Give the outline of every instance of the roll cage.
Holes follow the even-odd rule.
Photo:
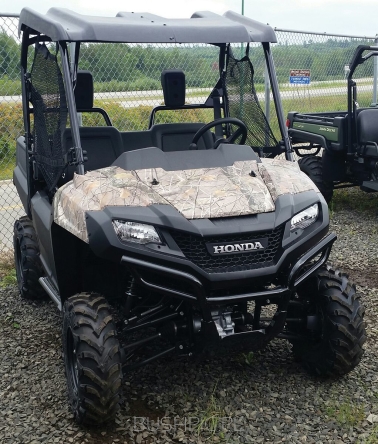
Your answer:
[[[262,44],[266,64],[274,100],[281,139],[272,150],[272,156],[285,152],[287,160],[292,160],[291,147],[286,128],[270,44],[276,42],[275,33],[271,27],[230,11],[221,16],[210,12],[195,12],[190,19],[168,19],[150,14],[121,12],[115,17],[94,17],[81,15],[62,8],[51,8],[45,16],[25,7],[20,13],[19,30],[22,35],[21,63],[23,107],[28,172],[28,198],[34,195],[40,185],[34,180],[29,180],[35,176],[36,152],[36,141],[31,129],[30,117],[35,109],[30,107],[31,89],[30,74],[28,70],[28,48],[32,45],[44,44],[48,42],[56,43],[56,51],[60,58],[65,96],[63,102],[67,108],[72,134],[73,146],[70,153],[61,153],[65,163],[76,166],[76,173],[82,175],[85,171],[84,167],[85,155],[82,148],[74,91],[80,53],[81,42],[144,43],[207,43],[219,47],[219,80],[205,103],[198,105],[183,105],[179,108],[214,108],[214,119],[221,117],[220,108],[225,117],[232,117],[225,94],[225,85],[222,81],[230,53],[230,43],[245,43],[258,42]],[[150,128],[153,124],[155,112],[162,108],[158,106],[152,112],[150,118]],[[261,109],[260,119],[267,129],[269,126]],[[258,106],[257,96],[252,82],[251,87]],[[52,183],[52,189],[57,184],[57,178]],[[247,55],[239,61],[244,61]]]

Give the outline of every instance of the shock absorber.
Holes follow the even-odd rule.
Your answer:
[[[126,294],[126,302],[124,308],[124,317],[127,318],[130,316],[130,310],[132,309],[134,300],[138,297],[137,294],[137,287],[134,278],[131,278],[128,288],[125,294]]]

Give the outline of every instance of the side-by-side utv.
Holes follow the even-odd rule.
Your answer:
[[[359,106],[357,99],[357,82],[354,77],[358,72],[360,76],[363,64],[368,74],[368,63],[378,56],[378,46],[359,45],[356,49],[350,62],[347,80],[347,110],[315,113],[305,113],[289,112],[287,120],[288,131],[296,152],[301,158],[298,163],[302,171],[306,173],[314,182],[322,193],[327,202],[331,201],[334,189],[356,186],[367,192],[378,192],[378,108],[376,103],[371,106]],[[322,149],[322,156],[317,156]]]
[[[321,376],[347,374],[360,362],[365,335],[362,309],[354,287],[343,273],[331,269],[326,263],[336,236],[328,233],[329,219],[327,204],[317,188],[293,160],[281,104],[270,46],[276,39],[271,27],[229,11],[222,16],[207,12],[197,12],[189,19],[167,19],[147,13],[120,13],[115,17],[83,16],[65,9],[52,8],[45,16],[25,7],[20,14],[22,91],[25,134],[17,140],[17,165],[14,172],[14,182],[27,215],[14,223],[14,247],[19,290],[24,299],[37,299],[47,294],[63,313],[63,347],[70,403],[77,421],[97,424],[112,418],[117,412],[122,380],[129,372],[160,357],[171,355],[190,355],[208,350],[231,351],[260,349],[275,337],[287,339],[309,372]],[[143,128],[133,131],[130,123],[112,115],[117,99],[134,112],[139,109],[132,91],[120,100],[115,92],[107,110],[105,102],[93,101],[98,75],[82,69],[81,58],[97,44],[117,45],[121,54],[134,54],[136,46],[151,57],[159,49],[160,70],[156,75],[162,86],[162,102],[152,108]],[[253,55],[259,49],[269,74],[278,124],[272,129],[264,115],[254,85]],[[189,69],[191,77],[178,65],[201,47],[201,67],[208,67],[216,79],[204,98],[195,103],[187,85],[195,84],[196,69]],[[149,59],[130,57],[140,68]],[[209,62],[207,54],[216,52],[216,62]],[[114,68],[102,64],[101,70]],[[284,152],[286,159],[275,158]]]

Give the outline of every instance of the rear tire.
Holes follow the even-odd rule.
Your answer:
[[[310,278],[304,287],[297,293],[302,301],[309,301],[304,315],[316,315],[318,319],[318,329],[312,331],[302,328],[301,332],[297,330],[297,332],[305,335],[306,339],[302,341],[292,342],[294,354],[301,360],[306,370],[311,374],[319,376],[340,376],[348,373],[358,365],[363,355],[363,345],[366,340],[365,322],[363,322],[364,310],[356,293],[355,285],[350,283],[346,275],[327,266],[320,269],[312,279]],[[292,315],[289,311],[288,316]]]
[[[22,298],[32,300],[39,300],[48,297],[40,284],[38,279],[44,275],[40,259],[40,255],[36,232],[31,221],[28,217],[25,216],[15,221],[14,228],[13,242],[14,246],[14,255],[18,287]]]
[[[327,203],[329,203],[333,196],[333,183],[325,181],[323,175],[323,166],[321,157],[308,155],[299,159],[298,163],[301,171],[305,173],[315,184],[324,197]]]
[[[106,299],[97,294],[81,293],[69,298],[65,303],[63,309],[63,348],[69,400],[77,423],[98,425],[113,419],[118,409],[122,378],[122,370],[120,346],[116,334],[116,329]]]

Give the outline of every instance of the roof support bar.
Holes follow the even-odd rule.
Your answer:
[[[71,130],[75,148],[76,159],[78,163],[76,173],[84,176],[83,154],[82,150],[79,130],[79,126],[72,81],[68,57],[68,53],[67,48],[65,42],[60,42],[59,46],[61,57],[63,71],[65,91],[67,100],[71,126]]]
[[[279,91],[279,87],[270,46],[269,43],[262,43],[264,51],[266,61],[266,65],[269,75],[270,83],[272,87],[272,91],[279,125],[280,129],[282,135],[285,148],[285,152],[286,160],[294,161],[292,149],[285,122],[280,94]]]

